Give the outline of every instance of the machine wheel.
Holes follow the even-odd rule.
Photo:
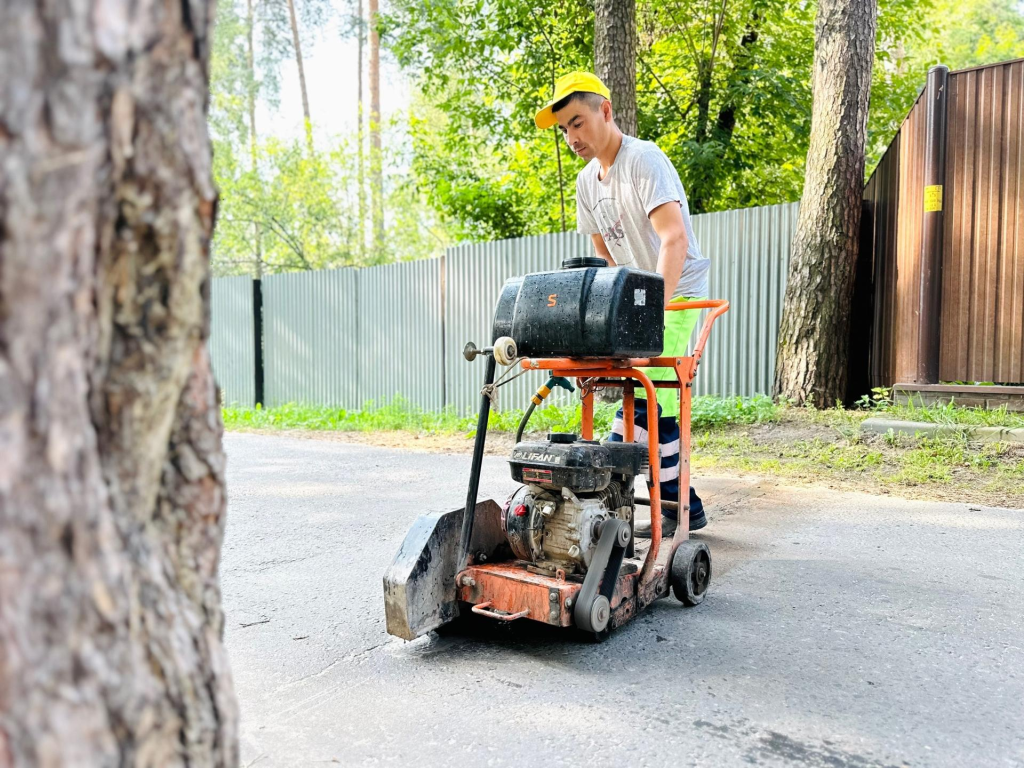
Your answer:
[[[515,341],[510,337],[500,337],[493,343],[493,354],[496,362],[503,366],[509,366],[514,362],[517,356],[517,346]]]
[[[602,595],[597,595],[589,607],[578,604],[574,614],[577,625],[583,632],[599,634],[606,630],[610,619],[610,604],[607,598]]]
[[[673,557],[671,568],[671,582],[674,594],[684,605],[695,606],[703,602],[710,582],[712,570],[710,551],[704,543],[690,539],[683,542]]]

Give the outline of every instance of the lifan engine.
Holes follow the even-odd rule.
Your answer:
[[[513,479],[526,484],[514,493],[503,511],[502,526],[515,556],[545,570],[584,574],[590,565],[600,536],[601,524],[613,517],[632,524],[634,506],[633,483],[635,477],[648,471],[648,454],[646,445],[582,440],[575,435],[554,433],[546,441],[522,442],[514,447],[510,461]]]

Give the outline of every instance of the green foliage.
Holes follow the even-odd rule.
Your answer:
[[[581,0],[539,6],[520,0],[500,0],[485,4],[476,0],[444,0],[428,3],[411,0],[395,0],[381,20],[386,43],[406,71],[417,78],[422,95],[412,118],[415,151],[412,170],[421,188],[428,191],[430,202],[457,222],[460,236],[476,239],[495,239],[562,230],[562,196],[567,228],[574,226],[574,182],[579,163],[553,131],[538,132],[532,120],[539,103],[550,94],[555,77],[564,72],[592,66],[592,8]]]
[[[1016,0],[887,0],[879,7],[879,36],[873,77],[868,138],[868,172],[873,169],[924,86],[928,68],[942,63],[954,70],[1024,57],[1024,15]]]
[[[337,264],[353,264],[356,259],[355,231],[338,202],[341,196],[346,155],[342,148],[331,153],[307,152],[304,140],[285,143],[272,139],[257,145],[255,152],[256,169],[249,168],[249,157],[241,161],[228,143],[219,145],[216,166],[221,195],[221,204],[214,244],[214,266],[217,273],[251,271],[255,260],[260,259],[260,272],[276,272],[303,269],[316,269]]]
[[[771,422],[777,420],[780,408],[768,396],[756,395],[748,398],[738,397],[722,398],[711,396],[700,396],[693,399],[691,413],[691,425],[693,429],[702,429],[734,424],[750,424]]]
[[[870,394],[866,394],[856,401],[856,407],[864,410],[887,411],[892,405],[891,389],[887,387],[873,387]]]
[[[360,248],[359,240],[356,155],[349,141],[338,141],[330,150],[309,147],[303,138],[286,142],[274,138],[257,144],[252,154],[229,141],[215,141],[215,173],[221,196],[213,249],[213,268],[216,275],[267,273],[352,266],[366,266],[439,255],[448,244],[448,234],[423,197],[393,169],[401,161],[395,153],[386,153],[390,170],[385,179],[386,209],[391,212],[386,223],[385,250],[375,252]],[[400,128],[392,128],[386,133],[394,146],[403,146]]]
[[[533,113],[549,96],[553,77],[575,68],[592,69],[593,7],[579,0],[558,4],[538,4],[529,0],[446,0],[436,3],[396,0],[382,23],[386,41],[406,71],[417,79],[422,98],[413,110],[414,176],[433,206],[450,219],[458,238],[492,239],[561,230],[563,194],[567,228],[574,227],[574,179],[581,162],[562,144],[560,175],[554,137],[533,127]],[[815,4],[767,0],[732,0],[707,6],[670,2],[638,2],[637,102],[640,137],[657,142],[674,162],[683,180],[693,213],[799,200],[810,126]],[[941,61],[955,68],[1024,56],[1024,19],[1013,0],[881,0],[868,135],[868,172],[872,170],[922,88],[928,67]]]
[[[348,266],[364,266],[432,256],[441,253],[451,240],[444,223],[404,171],[411,162],[409,128],[401,123],[384,125],[384,153],[386,232],[384,248],[371,252],[364,243],[369,224],[360,227],[358,197],[358,146],[355,139],[327,139],[312,147],[304,135],[285,139],[254,134],[251,113],[258,101],[275,107],[280,84],[278,71],[283,60],[295,54],[287,4],[273,0],[228,0],[219,4],[211,60],[211,100],[210,123],[214,147],[214,175],[221,195],[213,247],[213,274],[258,274]],[[330,0],[301,0],[296,3],[301,34],[311,36],[324,26],[333,13]]]
[[[248,68],[246,42],[247,23],[237,4],[232,2],[224,2],[219,5],[210,63],[211,99],[209,117],[210,130],[214,138],[245,146],[248,140],[247,109],[249,95],[255,91],[254,73]]]
[[[215,251],[218,272],[273,270],[374,263],[433,255],[451,241],[503,239],[575,228],[575,178],[582,164],[554,131],[537,131],[533,112],[548,99],[555,77],[570,70],[593,68],[593,5],[587,0],[543,4],[530,0],[392,0],[378,22],[384,44],[414,82],[416,94],[408,115],[389,127],[385,139],[387,251],[369,254],[360,243],[356,197],[356,144],[350,140],[333,140],[309,153],[299,140],[253,140],[248,113],[255,101],[276,105],[282,61],[294,54],[285,2],[252,0],[253,16],[243,0],[220,2],[211,63],[211,126],[215,141],[215,173],[222,195]],[[638,4],[637,94],[639,137],[659,143],[680,171],[693,213],[797,200],[801,194],[811,115],[811,72],[816,4],[768,0],[728,0],[710,5],[642,0]],[[954,69],[1024,56],[1024,19],[1016,0],[880,0],[868,135],[868,173],[874,168],[923,86],[928,67],[941,61]],[[303,34],[315,34],[335,11],[327,0],[297,2]],[[348,4],[336,10],[348,19],[346,35],[364,30]]]
[[[784,202],[798,198],[803,179],[803,165],[810,125],[810,92],[808,75],[813,53],[813,6],[774,0],[736,0],[705,7],[675,3],[645,3],[638,9],[642,34],[638,78],[638,103],[641,137],[657,141],[679,169],[693,212]]]
[[[871,394],[862,396],[856,403],[857,408],[874,413],[883,412],[887,418],[899,421],[924,422],[944,425],[969,427],[978,426],[993,426],[1009,428],[1024,428],[1024,413],[1009,411],[1005,405],[994,409],[986,409],[957,405],[955,397],[947,404],[922,405],[911,400],[904,404],[898,404],[894,402],[891,389],[886,387],[872,388]]]
[[[400,430],[433,434],[475,434],[476,416],[460,416],[450,409],[438,412],[426,411],[400,398],[386,404],[368,403],[360,410],[292,404],[271,408],[223,408],[224,421],[226,429],[290,429],[356,431],[364,432]],[[692,423],[695,428],[711,428],[734,424],[751,424],[771,421],[777,418],[778,410],[769,398],[762,396],[750,398],[724,398],[702,396],[693,399]],[[578,405],[559,406],[550,404],[535,411],[529,424],[529,433],[558,432],[581,432],[580,410]],[[490,414],[489,428],[491,432],[515,433],[524,410],[509,409]],[[595,405],[595,433],[605,435],[609,433],[618,405],[599,403]]]
[[[955,399],[948,404],[924,406],[909,403],[905,405],[893,405],[887,409],[886,417],[897,420],[914,421],[956,426],[986,426],[1012,428],[1024,428],[1024,413],[1008,411],[1005,405],[991,410],[956,405]]]

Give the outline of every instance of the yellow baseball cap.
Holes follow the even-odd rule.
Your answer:
[[[586,93],[596,93],[610,100],[610,91],[596,75],[586,72],[573,72],[563,76],[556,81],[552,101],[536,114],[535,121],[538,128],[545,129],[552,127],[558,122],[552,110],[553,105],[570,95],[577,92]]]

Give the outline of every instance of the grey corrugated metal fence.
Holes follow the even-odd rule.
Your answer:
[[[731,303],[730,311],[718,320],[709,339],[695,384],[695,394],[737,395],[770,394],[774,372],[776,347],[787,277],[791,241],[796,228],[798,203],[696,215],[692,223],[703,252],[711,261],[709,284],[711,298],[728,299]]]
[[[381,403],[396,395],[429,410],[449,406],[465,414],[476,410],[484,365],[467,363],[461,355],[466,341],[488,345],[493,307],[502,284],[511,276],[557,268],[565,257],[591,253],[590,238],[572,232],[527,238],[457,246],[439,259],[358,270],[349,269],[273,276],[263,280],[266,398],[268,407],[294,401],[356,408],[371,400]],[[791,240],[796,224],[796,203],[694,216],[693,225],[702,249],[711,259],[710,297],[730,299],[733,310],[720,320],[710,340],[695,390],[698,394],[751,395],[770,391]],[[521,408],[544,377],[532,372],[500,390],[499,408]],[[214,364],[221,381],[234,380],[233,360],[219,357],[214,349]]]
[[[471,364],[463,358],[461,351],[468,340],[482,347],[490,343],[491,322],[498,294],[505,281],[510,277],[527,273],[557,269],[565,258],[593,253],[589,237],[571,233],[556,234],[458,246],[449,250],[446,259],[445,335],[446,339],[445,374],[445,402],[462,412],[472,412],[479,404],[483,365],[481,359]],[[543,374],[530,373],[499,389],[498,409],[510,407],[520,408],[544,381]]]
[[[360,355],[358,405],[369,399],[381,404],[399,395],[410,402],[427,410],[440,410],[443,406],[444,346],[442,328],[442,258],[358,270],[358,328]]]
[[[252,407],[255,402],[255,344],[253,314],[254,293],[252,280],[246,276],[213,279],[211,295],[211,334],[209,345],[217,379],[222,392],[222,399],[225,405]]]
[[[441,299],[441,259],[354,270],[346,269],[276,275],[263,279],[266,405],[273,407],[290,401],[358,408],[371,400],[381,404],[398,395],[425,409],[443,408],[443,348]]]
[[[342,269],[269,276],[263,280],[264,350],[266,406],[272,407],[290,402],[355,407],[359,399],[358,380],[359,339],[357,335],[357,273],[353,270]]]

